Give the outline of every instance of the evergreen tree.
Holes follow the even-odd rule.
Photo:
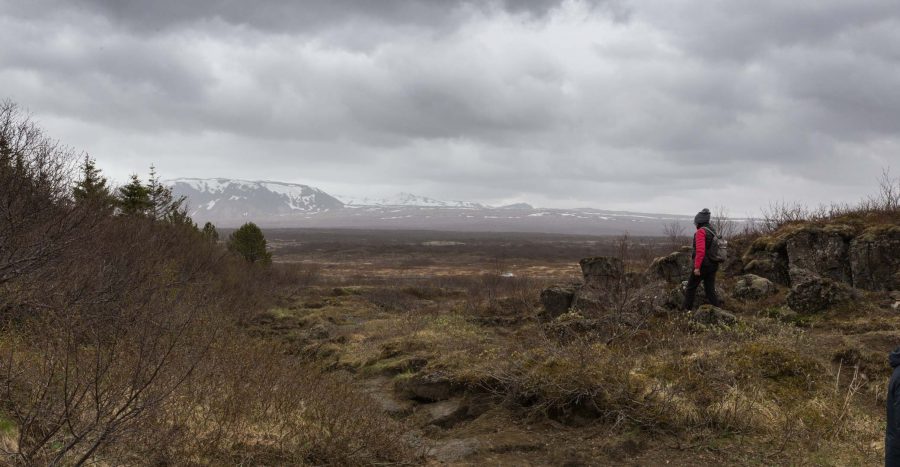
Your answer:
[[[123,186],[118,189],[118,204],[122,214],[132,216],[145,216],[150,215],[153,207],[147,187],[144,185],[136,174],[131,174],[131,180],[127,185]]]
[[[100,169],[96,168],[95,161],[86,155],[83,163],[81,167],[82,173],[82,179],[76,183],[73,189],[74,198],[78,202],[90,201],[100,203],[106,206],[111,206],[112,204],[110,189],[107,184],[107,179],[101,175]]]
[[[271,253],[266,251],[267,242],[261,230],[254,223],[250,222],[245,224],[230,235],[227,244],[228,250],[242,256],[248,261],[252,263],[271,264]]]
[[[189,225],[196,226],[188,215],[185,205],[186,201],[186,197],[175,198],[171,188],[162,183],[153,165],[151,165],[149,178],[146,187],[151,206],[150,215],[157,220],[161,220],[180,225]]]
[[[202,230],[202,234],[209,240],[214,243],[219,241],[219,234],[215,226],[210,222],[206,222]]]

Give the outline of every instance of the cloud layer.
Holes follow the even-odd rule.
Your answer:
[[[164,175],[269,179],[309,183],[335,192],[374,195],[397,191],[492,203],[526,201],[545,206],[584,206],[664,212],[692,212],[703,206],[728,206],[733,213],[751,214],[775,200],[852,201],[869,192],[882,166],[900,172],[900,20],[900,9],[894,0],[721,1],[679,0],[626,1],[494,1],[335,0],[250,2],[224,1],[0,0],[0,84],[6,96],[29,108],[40,123],[61,140],[90,152],[118,180],[155,162]]]

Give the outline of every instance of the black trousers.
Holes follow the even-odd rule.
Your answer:
[[[701,265],[699,277],[691,271],[685,291],[684,303],[683,308],[686,310],[692,310],[698,286],[702,281],[706,297],[709,303],[719,308],[720,303],[716,295],[715,286],[715,281],[718,265],[714,263]]]

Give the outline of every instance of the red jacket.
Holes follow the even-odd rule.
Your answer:
[[[694,247],[695,251],[694,260],[694,269],[700,269],[706,254],[706,228],[699,228],[695,235],[695,243]]]

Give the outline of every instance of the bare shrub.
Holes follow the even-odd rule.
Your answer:
[[[687,234],[687,227],[677,220],[672,220],[672,221],[664,225],[663,234],[672,248],[687,244],[689,243],[689,237]]]
[[[733,237],[737,232],[737,223],[729,217],[730,213],[726,207],[722,206],[717,206],[714,210],[710,223],[720,237],[727,238]]]
[[[881,175],[877,180],[878,186],[875,194],[868,197],[863,203],[864,207],[870,210],[888,213],[895,213],[900,212],[900,176],[896,177],[892,176],[890,172],[890,168],[884,168]]]

